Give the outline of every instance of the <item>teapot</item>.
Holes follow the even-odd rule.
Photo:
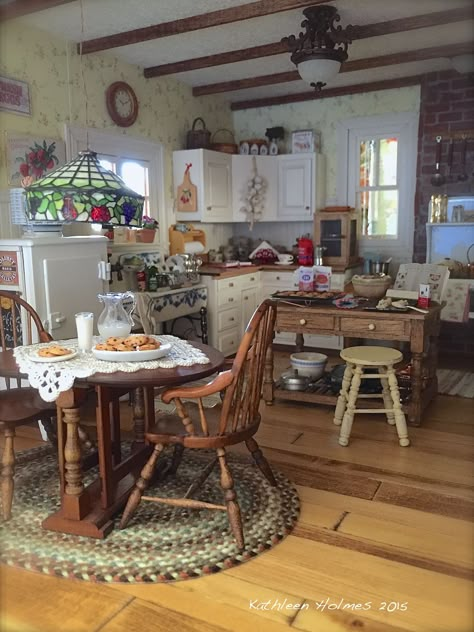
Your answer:
[[[98,294],[99,300],[104,303],[104,308],[98,319],[98,330],[101,337],[105,339],[109,337],[124,337],[130,334],[133,324],[133,320],[131,315],[136,305],[136,300],[133,292],[128,292],[120,293],[114,293]]]

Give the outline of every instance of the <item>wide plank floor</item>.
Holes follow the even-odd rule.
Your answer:
[[[411,447],[399,448],[394,429],[375,414],[356,418],[349,447],[339,447],[331,408],[303,404],[278,402],[273,406],[262,406],[263,422],[257,438],[271,463],[296,483],[301,499],[302,513],[295,531],[274,549],[241,566],[209,577],[164,585],[105,585],[60,579],[7,567],[1,567],[0,628],[4,632],[76,632],[244,631],[281,632],[292,629],[313,632],[341,632],[354,629],[370,632],[470,632],[474,629],[472,572],[473,568],[473,400],[439,395],[431,406],[421,428],[409,427]],[[22,429],[17,448],[24,449],[40,443],[36,429]]]

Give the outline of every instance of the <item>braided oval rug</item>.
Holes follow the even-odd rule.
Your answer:
[[[292,530],[299,516],[299,498],[293,485],[280,473],[274,469],[277,487],[270,486],[251,459],[228,453],[228,463],[234,478],[243,524],[245,547],[241,553],[235,543],[225,511],[186,509],[143,501],[126,529],[113,531],[103,540],[42,530],[40,522],[59,507],[56,457],[49,447],[42,446],[18,454],[15,476],[15,491],[11,521],[0,523],[0,561],[5,564],[55,576],[95,582],[153,583],[174,581],[200,577],[221,571],[247,561],[275,546]],[[146,494],[181,498],[214,454],[187,450],[176,476],[165,478],[156,488],[150,487]],[[212,503],[223,504],[223,494],[219,484],[219,466],[213,472],[194,497]]]

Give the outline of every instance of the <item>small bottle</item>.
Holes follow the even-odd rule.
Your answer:
[[[146,291],[146,275],[144,271],[138,271],[136,275],[137,281],[137,285],[138,291]]]
[[[158,281],[157,270],[155,266],[151,266],[148,271],[148,278],[147,287],[148,291],[152,292],[157,291],[158,287]]]

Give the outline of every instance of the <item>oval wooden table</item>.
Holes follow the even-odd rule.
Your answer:
[[[224,365],[225,357],[220,351],[201,343],[193,342],[193,346],[203,351],[209,359],[209,363],[169,369],[143,369],[132,373],[120,372],[108,374],[97,373],[87,378],[78,378],[72,388],[60,394],[57,400],[58,453],[61,505],[59,510],[45,519],[42,524],[45,529],[98,538],[104,538],[113,528],[112,516],[124,505],[133,486],[137,474],[147,459],[150,449],[145,443],[144,434],[148,425],[154,419],[154,406],[155,388],[180,385],[207,377],[215,373]],[[84,466],[79,438],[80,407],[91,387],[95,388],[97,399],[96,417],[97,427],[97,453],[86,459],[89,466],[98,464],[99,476],[86,486],[82,472]],[[134,408],[135,438],[130,453],[124,456],[121,450],[119,397],[134,390]],[[0,353],[0,376],[13,378],[21,376],[12,351]]]

